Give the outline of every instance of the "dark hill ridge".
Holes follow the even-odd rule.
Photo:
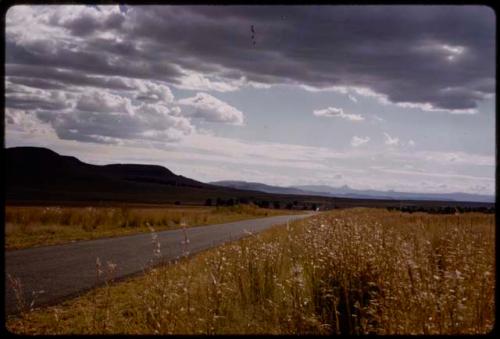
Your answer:
[[[328,197],[296,188],[288,188],[284,190],[261,184],[256,186],[244,185],[237,187],[224,187],[220,184],[207,184],[175,174],[166,168],[158,165],[124,164],[94,165],[85,163],[74,157],[61,155],[46,148],[32,147],[15,147],[4,149],[5,197],[8,204],[48,205],[55,204],[114,204],[118,203],[147,204],[171,204],[178,201],[182,204],[203,205],[209,200],[214,204],[230,205],[238,202],[252,202],[262,207],[301,209],[314,209],[319,206],[323,209],[361,206],[372,207],[422,206],[427,208],[449,206],[491,207],[495,205],[490,203],[470,202],[393,200],[355,199],[344,197]],[[260,192],[262,188],[271,192]]]
[[[271,201],[280,201],[284,205],[296,199],[295,195],[271,194],[255,191],[223,187],[204,183],[176,174],[164,167],[156,165],[126,164],[94,165],[85,163],[74,157],[61,155],[49,149],[36,147],[16,147],[4,149],[5,161],[6,199],[8,203],[21,204],[80,203],[136,203],[159,204],[179,202],[183,204],[204,204],[208,198],[214,202],[220,199],[224,201],[243,199],[248,202]],[[317,196],[301,198],[302,203],[311,205],[319,202]]]
[[[48,149],[35,147],[15,147],[6,149],[7,179],[11,179],[15,182],[20,179],[30,182],[38,182],[50,184],[56,182],[63,182],[82,179],[102,181],[103,180],[125,180],[133,182],[151,182],[168,185],[197,187],[201,188],[209,185],[190,179],[176,175],[166,168],[158,165],[124,164],[115,164],[99,166],[85,163],[72,156],[66,156],[60,155],[53,151]]]
[[[118,178],[130,181],[148,183],[146,182],[177,186],[204,187],[209,186],[209,185],[175,174],[163,166],[154,165],[124,164],[112,164],[103,166],[106,174],[115,178]]]
[[[210,185],[177,175],[162,166],[152,165],[129,164],[95,165],[85,163],[72,156],[64,156],[46,148],[30,147],[14,147],[5,150],[6,199],[15,201],[34,200],[89,200],[112,201],[140,201],[171,202],[180,200],[188,195],[203,196],[199,191],[214,191],[213,194],[235,191]]]

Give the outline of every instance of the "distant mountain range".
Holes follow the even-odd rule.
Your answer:
[[[389,191],[363,190],[353,189],[346,185],[339,187],[334,187],[323,185],[306,185],[285,187],[268,185],[260,183],[240,181],[216,181],[209,184],[227,187],[248,190],[253,190],[270,193],[281,194],[314,195],[318,195],[328,197],[340,197],[358,199],[381,199],[385,200],[389,199],[398,200],[421,200],[444,201],[490,202],[495,202],[495,196],[480,195],[465,193],[416,193]]]
[[[204,183],[176,174],[164,167],[156,165],[126,164],[96,165],[85,163],[72,156],[61,155],[47,148],[33,147],[14,147],[4,149],[5,198],[8,203],[21,204],[62,204],[66,203],[105,204],[123,203],[170,204],[177,203],[182,204],[203,205],[209,200],[214,206],[217,202],[227,205],[229,201],[245,201],[259,204],[263,202],[279,202],[281,207],[298,200],[297,208],[311,208],[313,204],[335,204],[331,199],[319,196],[302,196],[300,200],[296,195],[282,194],[272,194],[254,190],[243,190]],[[349,200],[343,203],[350,205],[363,203]],[[338,206],[344,202],[335,202]]]
[[[403,205],[436,207],[451,206],[490,206],[494,198],[465,194],[456,194],[428,195],[393,192],[358,191],[345,187],[338,189],[326,186],[313,186],[281,187],[235,181],[204,183],[176,174],[164,167],[156,165],[126,164],[96,165],[85,163],[74,157],[61,155],[49,149],[37,147],[16,147],[3,149],[4,159],[5,201],[10,204],[74,204],[108,204],[123,203],[168,204],[177,203],[181,204],[204,205],[209,199],[212,204],[218,203],[227,205],[231,202],[241,201],[252,202],[260,206],[280,206],[280,208],[307,209],[317,206],[324,208],[365,206],[370,207],[394,207]],[[433,201],[414,201],[418,199],[435,199]]]
[[[244,190],[250,190],[278,194],[284,194],[307,195],[311,195],[311,192],[307,192],[304,190],[298,188],[290,187],[272,186],[260,183],[253,182],[239,181],[231,181],[219,181],[209,182],[213,185]],[[312,195],[318,195],[315,191]]]

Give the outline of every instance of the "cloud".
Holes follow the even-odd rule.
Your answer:
[[[81,109],[70,113],[64,112],[40,111],[36,113],[38,119],[51,125],[54,129],[58,137],[62,139],[89,142],[121,144],[126,141],[137,141],[152,140],[164,143],[178,141],[182,136],[192,133],[194,128],[187,118],[173,116],[169,108],[159,105],[143,104],[133,107],[131,112],[116,111],[110,114],[110,112]]]
[[[213,80],[207,77],[202,74],[195,72],[185,71],[186,75],[180,78],[180,84],[175,86],[182,89],[208,91],[229,92],[237,90],[242,86],[243,82],[234,80],[235,81],[229,81]]]
[[[322,117],[337,117],[348,120],[353,121],[362,121],[365,119],[360,115],[344,113],[343,109],[341,108],[329,107],[325,109],[314,110],[313,113],[315,116]]]
[[[412,147],[416,146],[415,145],[415,142],[411,139],[408,141],[408,145]]]
[[[441,178],[457,179],[461,180],[482,181],[494,183],[494,179],[490,177],[473,176],[469,175],[451,173],[429,172],[424,172],[404,170],[392,169],[381,167],[372,167],[370,168],[393,174],[398,174],[414,176],[419,176]],[[436,186],[440,184],[435,183]]]
[[[243,115],[240,111],[224,102],[204,93],[199,93],[196,97],[179,100],[185,109],[183,113],[168,85],[159,81],[126,76],[94,74],[90,75],[81,70],[50,67],[40,67],[35,65],[11,63],[6,65],[6,108],[11,112],[9,128],[24,130],[20,126],[29,121],[31,126],[35,121],[41,125],[50,126],[59,138],[66,140],[73,140],[85,142],[122,144],[132,142],[139,143],[149,141],[160,143],[173,143],[196,130],[190,119],[236,124],[240,126],[243,122]]]
[[[357,98],[354,96],[350,94],[349,93],[348,97],[350,100],[356,103],[358,102]]]
[[[89,153],[108,158],[115,151],[125,157],[132,153],[130,145],[153,145],[162,150],[155,153],[155,159],[185,159],[185,166],[192,166],[192,159],[209,162],[216,168],[220,162],[261,166],[289,168],[291,179],[302,168],[304,178],[310,178],[305,171],[315,170],[318,178],[333,178],[332,173],[343,173],[345,182],[381,188],[386,180],[418,188],[418,182],[409,180],[427,172],[433,185],[444,182],[451,189],[472,187],[479,176],[494,178],[494,158],[479,154],[398,152],[398,147],[389,147],[377,154],[367,147],[359,147],[344,153],[320,148],[238,141],[213,137],[200,137],[200,130],[194,124],[202,120],[242,125],[245,117],[237,108],[216,98],[215,92],[233,92],[248,87],[262,88],[285,85],[316,91],[333,90],[352,98],[370,97],[382,103],[433,111],[441,110],[453,113],[475,113],[483,100],[493,97],[495,92],[495,16],[486,6],[272,6],[130,6],[123,10],[118,6],[37,6],[12,6],[6,14],[5,50],[5,101],[6,143],[53,142],[57,145],[108,150]],[[401,169],[406,164],[413,166],[415,173],[402,173],[399,181],[394,173],[373,175],[367,170],[371,162],[381,163],[393,170]],[[180,89],[203,92],[177,101],[170,89]],[[333,107],[318,111],[346,120],[353,116]],[[44,133],[57,139],[33,139],[34,133]],[[255,46],[251,40],[250,25],[256,28]],[[386,135],[385,140],[399,145],[400,139]],[[139,157],[154,151],[138,147]],[[495,183],[492,178],[484,184],[491,190]],[[177,152],[166,151],[174,141]],[[114,143],[127,145],[122,148],[107,146]],[[465,176],[446,178],[447,173]]]
[[[211,122],[219,122],[237,125],[242,125],[244,121],[243,113],[234,107],[206,93],[199,92],[195,96],[178,100],[177,103],[183,107],[182,115],[191,117]]]
[[[184,136],[192,133],[194,129],[189,120],[184,117],[173,116],[172,109],[162,105],[144,104],[136,106],[130,106],[125,110],[120,110],[124,100],[117,99],[110,96],[104,96],[92,93],[84,98],[85,105],[71,112],[38,111],[36,115],[42,121],[51,125],[61,139],[74,140],[85,142],[110,143],[121,144],[125,141],[132,140],[139,141],[152,140],[164,143],[177,141]],[[100,104],[110,111],[92,109]]]
[[[37,109],[54,110],[62,110],[70,108],[72,106],[70,100],[75,96],[71,93],[67,93],[62,91],[50,90],[46,90],[28,87],[21,85],[16,85],[12,84],[8,81],[6,81],[6,92],[5,99],[6,97],[5,107],[26,110],[30,110],[36,107]]]
[[[64,70],[48,67],[42,67],[31,65],[7,64],[5,68],[7,79],[14,83],[22,84],[36,88],[55,88],[62,89],[69,86],[87,86],[110,89],[117,90],[133,90],[134,86],[129,79],[121,77],[90,76],[81,72],[69,70]]]
[[[353,147],[357,147],[362,145],[368,143],[370,139],[369,137],[364,137],[366,138],[354,136],[353,137],[351,140],[351,144]]]
[[[31,114],[27,114],[24,110],[15,109],[11,108],[6,108],[5,111],[6,135],[7,136],[13,132],[19,132],[24,133],[28,135],[46,134],[50,134],[53,130],[49,126],[45,125],[35,116]]]
[[[153,103],[158,102],[167,103],[171,104],[174,100],[174,96],[171,91],[169,87],[163,84],[150,81],[135,80],[134,83],[137,87],[138,93],[135,97],[136,100]]]
[[[470,154],[462,152],[448,152],[426,151],[421,151],[413,154],[415,156],[426,161],[428,161],[437,164],[458,164],[480,166],[491,167],[495,167],[495,159],[493,156],[489,156],[476,154]]]
[[[23,67],[34,67],[51,71],[58,70],[102,78],[119,77],[162,81],[170,85],[199,90],[229,91],[252,84],[258,86],[281,84],[303,85],[318,89],[333,88],[366,88],[387,102],[429,110],[443,110],[455,113],[475,113],[479,103],[495,94],[495,15],[487,6],[271,6],[129,6],[125,12],[118,6],[100,6],[99,10],[86,6],[64,5],[60,6],[13,6],[6,14],[6,65],[19,65],[10,76],[16,77]],[[255,46],[252,42],[250,25],[255,26]],[[460,27],[460,35],[454,27]]]
[[[134,115],[135,113],[132,106],[131,99],[117,95],[104,91],[91,90],[90,92],[81,94],[76,101],[75,109],[77,110],[95,113],[116,113],[120,114],[125,113],[129,115]],[[63,93],[62,91],[57,93]]]
[[[91,87],[74,87],[63,90],[51,88],[47,89],[33,88],[29,86],[14,84],[6,80],[6,120],[10,128],[21,130],[34,129],[33,124],[38,124],[40,129],[46,129],[49,125],[60,139],[87,142],[122,144],[129,141],[141,142],[149,140],[164,143],[175,142],[196,130],[188,118],[180,114],[180,109],[174,102],[174,98],[168,86],[145,81],[135,81],[136,91],[114,91]]]
[[[395,137],[391,137],[388,133],[384,132],[385,141],[384,141],[386,145],[393,146],[398,146],[399,144],[399,138]]]

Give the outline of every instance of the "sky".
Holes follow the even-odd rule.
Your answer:
[[[5,63],[5,146],[39,146],[95,164],[124,163],[158,164],[184,176],[205,182],[221,180],[243,180],[275,185],[329,185],[335,187],[347,185],[351,188],[433,193],[460,192],[495,195],[495,13],[486,6],[148,6],[19,5],[10,8],[6,14]]]

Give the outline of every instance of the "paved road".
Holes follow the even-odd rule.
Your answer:
[[[12,251],[5,252],[5,306],[6,314],[12,314],[17,312],[16,300],[14,292],[7,278],[7,274],[19,279],[22,285],[23,292],[28,303],[32,301],[32,291],[45,291],[37,295],[35,306],[53,304],[92,288],[96,282],[96,258],[98,257],[104,266],[108,260],[116,264],[115,278],[119,278],[141,272],[150,265],[153,254],[152,235],[149,233],[128,236],[84,241],[67,244]],[[275,225],[307,217],[315,213],[279,216],[189,228],[186,230],[189,241],[188,249],[191,254],[245,236],[245,230],[255,233]],[[172,230],[157,233],[161,246],[161,260],[168,261],[182,255],[184,234],[182,230]]]

